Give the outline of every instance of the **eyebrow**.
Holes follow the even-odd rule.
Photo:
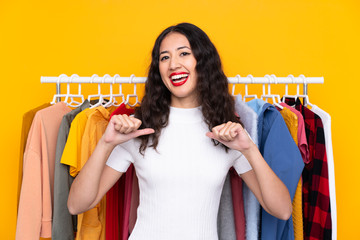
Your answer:
[[[190,48],[186,46],[181,46],[183,47],[180,47],[176,49],[177,51],[182,49],[187,48],[190,50],[192,50]],[[168,51],[163,51],[159,53],[161,54],[159,55],[170,52]]]

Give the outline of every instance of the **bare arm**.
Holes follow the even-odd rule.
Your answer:
[[[254,152],[252,157],[245,155],[248,160],[252,166],[253,170],[251,170],[241,175],[242,178],[250,189],[254,194],[264,209],[270,214],[278,218],[283,220],[287,220],[291,216],[292,208],[291,199],[288,190],[284,184],[271,169],[265,161],[258,150],[257,151],[258,153]]]
[[[86,211],[94,207],[101,199],[106,192],[115,184],[117,180],[121,177],[122,173],[116,171],[105,165],[106,162],[109,156],[112,151],[113,147],[107,145],[102,138],[98,143],[93,153],[79,173],[75,179],[71,187],[68,200],[68,208],[71,214],[75,215]]]
[[[106,167],[106,162],[113,149],[117,145],[144,134],[150,134],[155,131],[152,129],[147,129],[137,130],[141,124],[141,121],[135,118],[124,115],[118,115],[112,117],[103,136],[98,143],[94,151],[75,179],[71,187],[68,200],[68,208],[71,214],[76,215],[94,207],[102,198],[107,191],[113,186],[123,173],[117,171],[107,166]]]
[[[251,165],[253,169],[241,175],[242,178],[256,197],[264,209],[270,214],[280,219],[285,220],[290,218],[292,210],[292,205],[290,195],[286,186],[277,176],[268,165],[262,156],[257,147],[251,140],[248,135],[239,123],[228,122],[228,123],[217,126],[212,129],[212,132],[207,133],[207,136],[215,139],[232,149],[242,152]]]

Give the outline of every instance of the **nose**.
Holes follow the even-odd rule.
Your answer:
[[[181,65],[177,56],[173,57],[170,59],[170,70],[174,70],[179,68],[180,66]]]

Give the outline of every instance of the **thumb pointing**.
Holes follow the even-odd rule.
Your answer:
[[[150,128],[144,128],[146,129],[141,129],[134,132],[133,131],[134,137],[134,138],[138,137],[142,135],[147,135],[152,134],[156,131],[154,129]]]
[[[207,136],[210,138],[211,138],[219,142],[224,144],[224,141],[216,137],[214,133],[212,132],[207,132],[206,135]]]
[[[216,140],[215,135],[211,132],[207,132],[206,135],[208,137]]]
[[[207,132],[206,135],[207,136],[210,138],[214,139],[220,142],[222,141],[216,137],[214,133],[210,132]]]

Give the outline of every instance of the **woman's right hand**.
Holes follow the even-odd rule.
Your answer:
[[[68,201],[68,210],[74,215],[81,213],[96,206],[106,193],[115,183],[121,177],[122,173],[117,171],[106,165],[106,161],[116,145],[123,143],[131,139],[142,135],[155,133],[153,129],[149,128],[138,130],[141,124],[141,120],[125,115],[114,115],[111,119],[103,135],[92,154],[75,179],[71,186]]]
[[[105,143],[109,144],[115,147],[117,145],[142,135],[145,135],[154,133],[154,129],[150,128],[147,128],[139,130],[138,129],[141,125],[142,121],[134,117],[124,114],[122,115],[114,115],[111,119],[103,136]]]

